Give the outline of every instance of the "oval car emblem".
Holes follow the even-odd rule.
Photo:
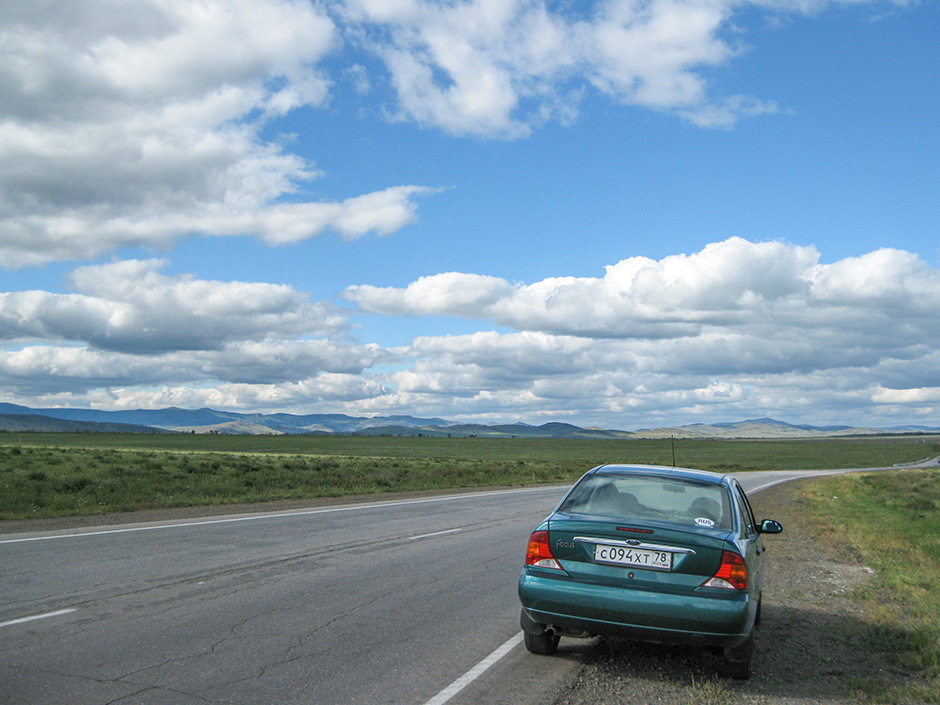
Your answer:
[[[708,518],[700,517],[695,519],[695,523],[700,526],[710,528],[714,526],[715,522]]]

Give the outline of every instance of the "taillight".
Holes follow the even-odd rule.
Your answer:
[[[736,553],[723,550],[721,564],[716,574],[701,586],[708,587],[742,590],[747,590],[749,585],[748,571],[743,557]]]
[[[550,548],[548,531],[537,531],[531,534],[528,545],[525,561],[525,565],[559,570],[563,570],[553,556]]]

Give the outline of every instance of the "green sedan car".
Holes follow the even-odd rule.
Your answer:
[[[755,629],[760,617],[764,546],[761,534],[779,534],[783,527],[773,519],[757,522],[743,489],[733,477],[697,470],[656,466],[604,465],[587,472],[531,535],[518,589],[522,605],[521,623],[527,649],[536,654],[554,654],[561,636],[584,637],[608,635],[645,641],[699,645],[721,649],[723,673],[742,680],[750,677]]]

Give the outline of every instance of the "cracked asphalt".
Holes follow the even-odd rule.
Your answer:
[[[515,583],[529,530],[557,501],[558,489],[542,489],[296,509],[290,512],[0,535],[0,701],[5,705],[130,705],[319,703],[323,704],[424,703],[518,631]]]

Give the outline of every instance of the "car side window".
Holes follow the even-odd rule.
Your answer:
[[[753,534],[757,532],[757,527],[753,512],[746,496],[740,486],[737,486],[736,489],[740,502],[743,515],[743,521],[745,528],[747,534]]]

